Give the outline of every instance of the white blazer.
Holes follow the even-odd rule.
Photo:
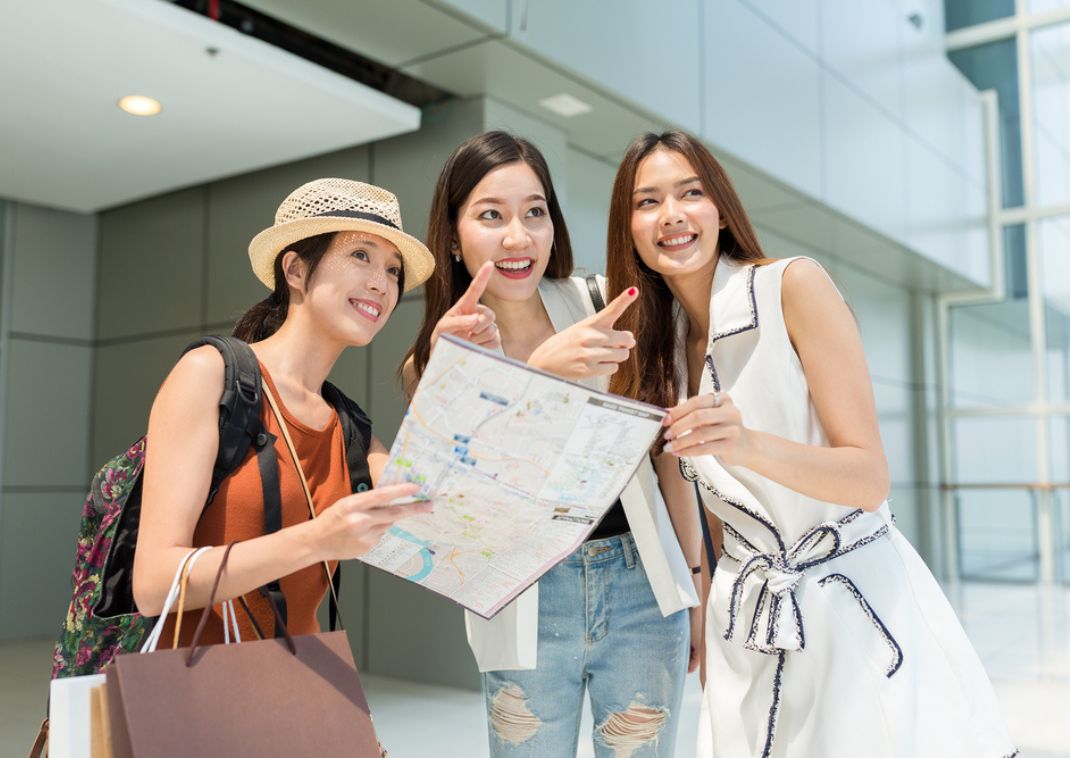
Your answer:
[[[665,616],[699,604],[691,573],[679,544],[660,491],[653,466],[648,455],[624,490],[620,497],[637,548],[661,613]],[[466,611],[465,618],[468,640],[481,672],[501,670],[523,670],[536,668],[538,635],[538,586],[537,582],[489,621]],[[595,312],[585,279],[580,276],[564,279],[543,278],[539,286],[539,293],[555,330],[560,332]],[[584,385],[603,391],[608,390],[609,377],[593,377],[582,381]],[[599,285],[604,294],[604,277],[598,277]]]

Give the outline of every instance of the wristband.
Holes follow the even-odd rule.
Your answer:
[[[700,564],[699,566],[695,566],[690,569],[692,574],[695,575],[700,574],[702,569]]]

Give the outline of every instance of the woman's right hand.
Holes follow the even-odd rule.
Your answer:
[[[386,531],[398,521],[414,516],[431,512],[432,504],[428,501],[391,505],[392,500],[414,496],[419,490],[419,486],[414,484],[396,484],[370,490],[341,498],[321,513],[311,524],[317,529],[317,546],[323,560],[341,560],[354,558],[364,554],[376,546]]]
[[[479,270],[464,294],[437,322],[430,339],[430,345],[432,350],[442,334],[450,334],[485,348],[493,350],[501,346],[501,342],[493,310],[478,302],[494,272],[494,264],[488,260]]]
[[[529,365],[567,379],[575,380],[595,376],[613,375],[637,343],[631,331],[618,331],[613,328],[614,324],[637,298],[638,288],[632,287],[623,292],[601,311],[550,337],[532,353],[528,360]]]

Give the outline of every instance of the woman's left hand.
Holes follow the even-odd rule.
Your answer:
[[[732,465],[741,463],[750,451],[752,434],[743,426],[741,413],[727,393],[720,392],[695,396],[669,410],[664,422],[669,427],[664,436],[669,443],[664,449],[678,457],[691,457],[703,455],[715,455],[724,462]]]

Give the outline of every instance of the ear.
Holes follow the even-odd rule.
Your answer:
[[[450,244],[450,249],[452,252],[456,252],[460,250],[459,240],[455,237],[451,237]]]
[[[307,283],[306,276],[307,268],[305,263],[300,257],[296,251],[288,250],[283,254],[282,263],[282,269],[288,285],[300,292],[304,292]]]

